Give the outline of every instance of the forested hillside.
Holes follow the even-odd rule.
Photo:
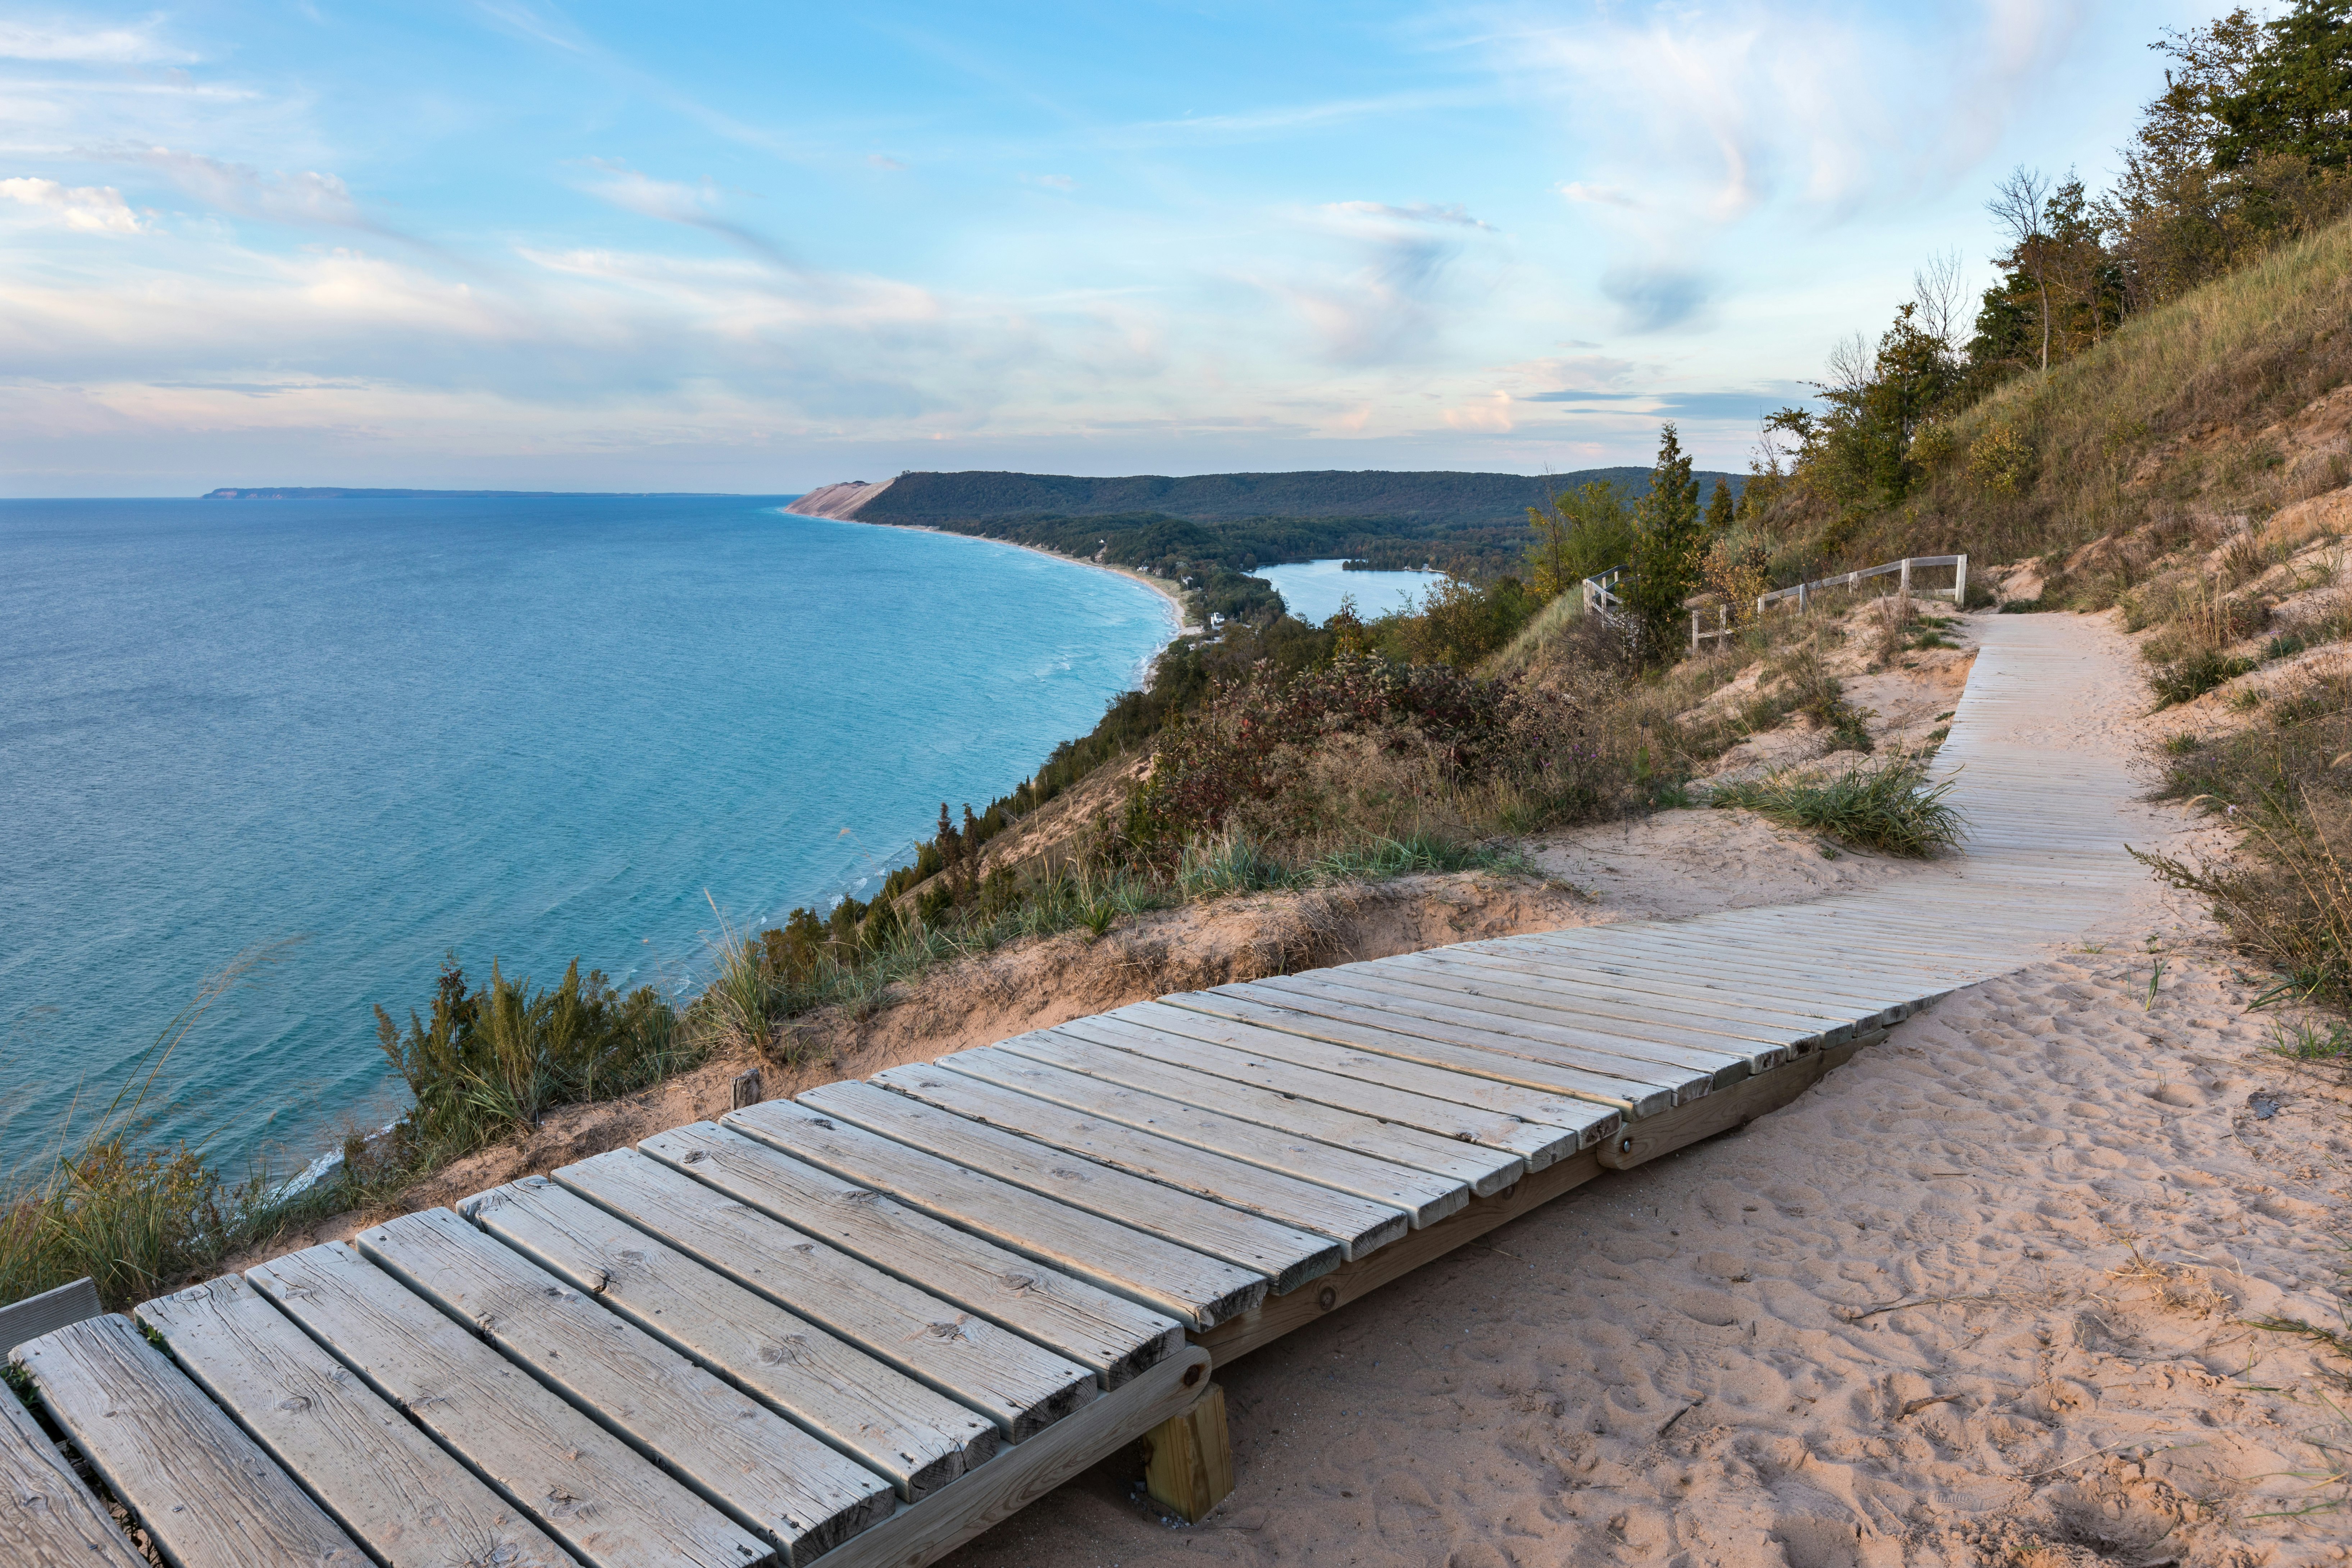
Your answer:
[[[858,521],[931,527],[1006,540],[1175,576],[1213,570],[1241,574],[1280,562],[1341,557],[1386,570],[1433,565],[1486,581],[1517,569],[1530,537],[1528,511],[1547,508],[1555,495],[1605,480],[1631,501],[1646,493],[1650,470],[1629,467],[1538,476],[1465,472],[1321,471],[1095,478],[982,471],[904,473],[848,513]],[[1707,488],[1721,479],[1736,494],[1744,477],[1703,472]]]

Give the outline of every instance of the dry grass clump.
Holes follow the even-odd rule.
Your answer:
[[[1745,807],[1784,825],[1828,834],[1850,845],[1911,858],[1927,858],[1958,842],[1965,830],[1961,815],[1946,800],[1952,784],[1928,784],[1921,760],[1899,755],[1871,765],[1859,762],[1826,780],[1794,771],[1777,772],[1759,779],[1726,783],[1711,789],[1709,802],[1718,807]]]
[[[2221,816],[2240,829],[2243,857],[2233,862],[2181,859],[2134,851],[2159,878],[2206,899],[2237,944],[2282,977],[2280,993],[2352,1011],[2352,799],[2346,795],[2352,767],[2352,665],[2340,661],[2269,702],[2247,729],[2217,739],[2175,737],[2159,748],[2164,779],[2157,793]]]

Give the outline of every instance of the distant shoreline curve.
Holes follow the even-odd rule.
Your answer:
[[[1118,575],[1150,589],[1165,602],[1172,626],[1168,641],[1171,642],[1187,629],[1185,607],[1180,594],[1152,576],[1128,568],[1071,555],[1029,544],[918,523],[873,521],[859,518],[833,518],[780,508],[786,515],[937,534],[1024,551],[1059,563],[1076,564]]]

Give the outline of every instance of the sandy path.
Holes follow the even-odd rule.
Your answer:
[[[2260,1563],[2352,1562],[2352,1512],[2343,1483],[2325,1481],[2352,1449],[2343,1362],[2306,1337],[2250,1327],[2260,1318],[2344,1325],[2348,1099],[2342,1081],[2263,1054],[2265,1026],[2242,1016],[2251,991],[2197,914],[2137,881],[2122,907],[2083,909],[2087,937],[2011,975],[1958,993],[1784,1110],[1737,1133],[1586,1187],[1226,1370],[1239,1488],[1201,1527],[1172,1530],[1135,1493],[1132,1458],[1109,1460],[950,1560],[958,1564],[1350,1563],[1489,1568],[1549,1564]],[[2102,621],[2035,617],[2084,658],[2080,700],[2031,716],[2030,733],[2054,758],[2121,757],[2143,731],[2130,648]],[[2178,819],[2139,805],[2123,808],[2132,842],[2180,843]],[[2151,936],[2165,946],[2166,973],[2147,1005]]]

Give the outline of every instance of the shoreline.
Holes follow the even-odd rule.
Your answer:
[[[1165,600],[1174,627],[1167,641],[1171,643],[1188,629],[1181,594],[1159,579],[1126,567],[1065,554],[1038,546],[977,534],[964,533],[933,525],[880,521],[854,518],[814,518],[810,514],[791,512],[788,506],[778,509],[792,516],[854,524],[934,533],[1024,551],[1052,560],[1118,575],[1150,589]],[[1164,642],[1154,657],[1168,645]]]

